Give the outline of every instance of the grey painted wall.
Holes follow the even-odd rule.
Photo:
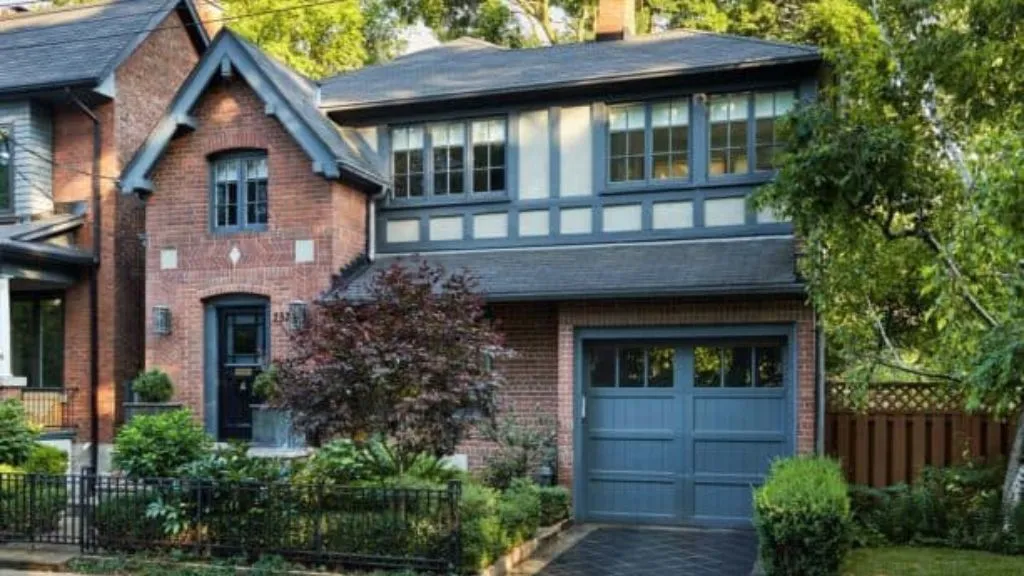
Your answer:
[[[13,207],[15,215],[24,216],[52,211],[53,207],[52,180],[52,153],[53,131],[51,115],[49,109],[44,106],[28,101],[0,102],[0,127],[11,131],[16,143],[13,149],[13,160],[16,172],[13,179],[14,197]]]

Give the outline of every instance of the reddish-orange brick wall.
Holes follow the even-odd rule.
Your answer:
[[[803,453],[813,452],[815,445],[815,321],[813,311],[801,299],[759,298],[696,300],[670,299],[508,304],[494,306],[495,315],[507,338],[507,345],[517,353],[517,357],[501,366],[509,382],[502,395],[522,413],[550,415],[557,422],[559,482],[571,486],[573,457],[573,410],[574,338],[576,329],[587,327],[621,327],[748,324],[782,324],[795,326],[797,351],[797,451]],[[460,450],[468,454],[471,467],[481,466],[491,446],[475,438],[463,443]]]
[[[172,314],[172,333],[163,337],[146,330],[146,366],[165,369],[176,384],[176,399],[185,402],[199,418],[203,415],[203,345],[204,301],[215,296],[237,293],[255,294],[269,298],[272,313],[285,311],[292,300],[310,301],[329,287],[330,278],[365,248],[366,197],[363,193],[313,173],[311,160],[274,117],[265,114],[265,105],[240,77],[215,81],[194,109],[198,129],[173,141],[152,175],[155,190],[146,205],[147,250],[146,311],[157,305],[168,306]],[[223,234],[210,232],[209,209],[210,155],[239,149],[267,150],[269,219],[267,231]],[[284,354],[288,337],[283,324],[272,324],[270,349],[275,357]],[[295,264],[295,240],[314,240],[315,262]],[[160,270],[160,254],[164,248],[177,250],[178,269]],[[235,265],[228,256],[235,247],[241,256]]]
[[[114,100],[97,106],[94,110],[101,123],[101,238],[99,278],[99,408],[101,442],[112,439],[123,383],[134,375],[142,365],[142,280],[144,276],[140,235],[143,230],[143,211],[139,199],[119,194],[115,181],[121,169],[162,116],[178,87],[198,60],[198,55],[179,16],[173,12],[159,27],[161,31],[146,38],[115,72],[116,95]],[[76,235],[76,243],[85,248],[92,248],[92,185],[93,125],[87,116],[69,103],[54,107],[54,199],[59,202],[84,201],[89,205],[89,219]],[[89,323],[88,277],[83,277],[65,296],[65,387],[78,389],[73,407],[80,439],[88,439],[90,432]]]

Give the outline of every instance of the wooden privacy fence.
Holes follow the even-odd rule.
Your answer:
[[[962,463],[966,460],[993,462],[1005,457],[1013,440],[1013,420],[999,420],[985,413],[968,413],[964,411],[962,397],[944,387],[931,384],[872,384],[865,397],[858,397],[852,386],[834,381],[828,387],[825,429],[826,453],[841,460],[848,482],[878,487],[915,481],[924,466],[944,466]]]

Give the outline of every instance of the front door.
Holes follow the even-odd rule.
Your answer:
[[[218,439],[222,441],[231,440],[249,441],[252,437],[252,392],[254,380],[264,367],[266,346],[266,313],[264,307],[233,307],[220,309],[218,314],[219,340],[218,392],[219,398],[218,407]]]

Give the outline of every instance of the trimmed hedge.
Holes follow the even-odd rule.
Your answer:
[[[571,499],[570,492],[564,486],[547,486],[538,488],[538,494],[540,498],[540,526],[550,526],[568,518],[571,510]]]
[[[759,539],[762,565],[767,576],[827,576],[837,574],[849,545],[850,519],[850,503],[847,494],[847,486],[838,463],[829,459],[814,457],[795,457],[774,462],[765,485],[756,490],[754,496],[755,524]]]

